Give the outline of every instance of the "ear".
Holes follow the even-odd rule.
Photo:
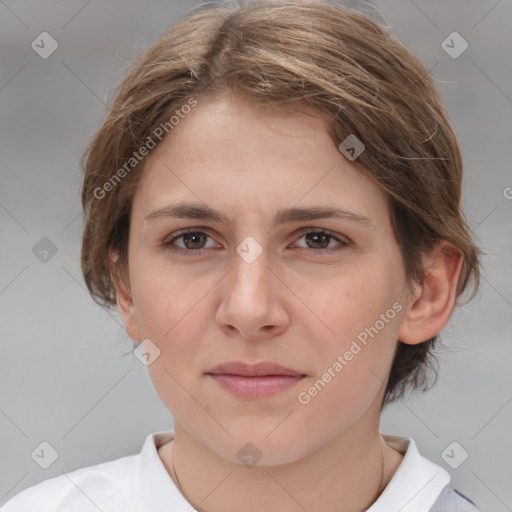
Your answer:
[[[422,283],[417,284],[410,298],[400,329],[398,339],[402,342],[408,344],[416,344],[426,341],[439,333],[447,323],[455,306],[457,286],[463,263],[463,257],[460,251],[448,242],[443,240],[436,243],[435,247],[422,258],[425,270],[425,277]]]
[[[137,320],[136,313],[129,280],[128,269],[124,268],[119,265],[119,257],[118,253],[111,253],[109,265],[111,271],[112,281],[114,285],[118,310],[122,318],[127,332],[134,341],[141,341],[142,337],[140,331]]]

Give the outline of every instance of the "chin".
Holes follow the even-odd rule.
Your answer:
[[[297,435],[297,431],[279,427],[274,424],[274,430],[266,428],[257,429],[253,426],[245,430],[232,431],[233,437],[228,439],[224,436],[221,444],[213,446],[212,439],[209,440],[210,448],[219,455],[233,462],[250,467],[266,467],[284,465],[293,463],[309,455],[318,448],[310,435]],[[303,433],[308,431],[302,429]]]

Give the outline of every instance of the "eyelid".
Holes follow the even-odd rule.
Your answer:
[[[210,229],[202,226],[198,226],[196,227],[191,227],[182,229],[172,233],[165,237],[163,241],[163,245],[167,246],[174,245],[171,243],[175,240],[188,233],[204,233],[210,238],[218,243],[215,239],[210,233]],[[183,249],[177,246],[177,250],[180,250],[190,252],[194,251],[193,249]],[[200,251],[205,249],[197,249],[196,251]]]
[[[338,246],[329,248],[319,249],[304,247],[300,247],[316,254],[321,253],[327,253],[345,246],[350,246],[354,244],[349,238],[344,235],[337,233],[325,228],[307,226],[297,229],[292,236],[296,242],[306,234],[315,233],[323,233],[329,236],[337,242]],[[196,226],[182,229],[172,233],[164,239],[163,244],[165,247],[173,251],[191,254],[197,254],[209,248],[195,249],[185,249],[180,247],[174,246],[173,241],[188,233],[203,233],[213,240],[218,243],[210,233],[210,229],[202,226]]]
[[[296,232],[294,233],[294,237],[301,237],[309,233],[316,233],[314,232],[324,233],[330,236],[341,244],[350,245],[353,243],[347,236],[330,230],[325,228],[309,227],[301,228]],[[325,251],[325,249],[322,250]]]

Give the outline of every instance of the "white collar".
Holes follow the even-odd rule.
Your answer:
[[[171,441],[174,437],[174,431],[159,431],[148,436],[145,441],[140,454],[139,474],[136,481],[141,482],[141,493],[144,503],[147,503],[147,509],[156,511],[165,510],[172,504],[173,512],[192,512],[191,504],[186,501],[170,476],[162,462],[158,454],[158,448],[164,444]]]
[[[442,490],[450,481],[451,477],[447,471],[424,457],[420,454],[413,439],[409,437],[402,437],[385,434],[381,434],[387,444],[404,455],[401,463],[390,481],[378,499],[366,512],[387,512],[391,511],[410,512],[428,512],[439,496]]]
[[[381,434],[387,444],[404,455],[403,459],[391,480],[377,500],[370,507],[366,512],[388,512],[392,511],[409,512],[428,512],[439,496],[442,490],[450,481],[450,475],[446,470],[421,456],[412,438]],[[138,481],[142,483],[141,491],[145,501],[154,509],[158,510],[172,503],[174,512],[190,512],[191,506],[182,495],[169,475],[158,454],[157,449],[173,439],[174,431],[160,431],[147,436],[140,454],[140,473]]]

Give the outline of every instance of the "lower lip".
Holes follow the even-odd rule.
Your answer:
[[[234,394],[246,398],[257,398],[271,395],[290,388],[303,379],[304,376],[288,376],[284,375],[251,377],[234,375],[220,374],[207,374],[222,386]]]

